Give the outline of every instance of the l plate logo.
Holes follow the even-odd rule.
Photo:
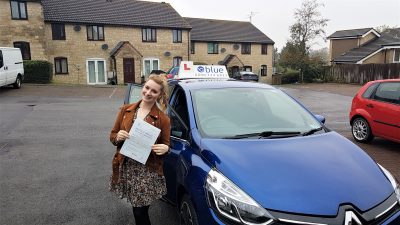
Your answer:
[[[358,217],[351,211],[346,211],[345,217],[345,221],[344,225],[362,225],[362,224]]]

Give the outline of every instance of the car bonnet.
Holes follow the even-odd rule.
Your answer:
[[[300,137],[277,139],[242,139],[238,140],[220,139],[202,139],[202,155],[222,173],[266,209],[292,213],[327,216],[336,216],[340,205],[347,204],[351,205],[362,211],[369,210],[387,198],[394,192],[390,183],[378,166],[367,154],[354,144],[335,132],[331,132],[322,134]]]

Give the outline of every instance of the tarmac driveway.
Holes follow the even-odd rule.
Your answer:
[[[115,149],[107,139],[118,109],[122,104],[125,86],[108,86],[100,87],[53,85],[25,85],[20,89],[0,88],[0,224],[104,224],[121,225],[134,224],[130,205],[125,201],[117,199],[108,189],[108,180],[111,173],[111,160]],[[286,91],[305,104],[312,112],[324,115],[327,120],[327,125],[351,140],[347,118],[353,91],[334,93],[333,90],[340,90],[335,83],[336,87],[328,90],[327,86],[280,86]],[[376,138],[370,145],[359,145],[378,162],[387,168],[400,178],[400,144]],[[150,209],[152,224],[167,225],[179,224],[175,207],[158,200]]]

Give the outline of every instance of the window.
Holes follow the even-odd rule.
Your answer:
[[[381,83],[378,87],[375,94],[374,99],[385,102],[399,104],[400,94],[400,82],[384,82],[386,83]]]
[[[144,59],[143,63],[144,67],[144,71],[143,69],[144,74],[142,75],[148,76],[152,70],[159,70],[159,59],[149,58],[145,59]]]
[[[394,57],[393,62],[400,62],[400,49],[394,49]]]
[[[173,66],[175,67],[179,67],[182,60],[182,57],[174,57],[173,60]]]
[[[241,53],[244,54],[251,54],[251,44],[249,43],[242,43]]]
[[[188,128],[189,120],[187,108],[186,98],[184,93],[183,90],[179,89],[175,91],[177,92],[174,96],[174,101],[171,108],[170,109],[169,114],[171,121],[171,136],[174,136],[183,139],[187,139],[188,133]]]
[[[195,54],[195,42],[192,41],[190,44],[190,52],[191,54]]]
[[[365,98],[369,98],[367,99],[371,98],[371,96],[375,90],[378,85],[379,85],[379,83],[375,83],[373,84],[367,88],[367,90],[363,93],[362,97]]]
[[[63,57],[56,57],[55,59],[54,57],[55,73],[58,74],[68,74],[68,65],[67,58]]]
[[[152,28],[143,28],[142,31],[142,42],[155,42],[157,41],[156,36],[156,29]]]
[[[267,76],[267,65],[261,65],[260,74],[262,76]]]
[[[52,30],[52,39],[55,40],[64,40],[66,39],[65,32],[65,25],[63,24],[51,24]]]
[[[266,44],[262,44],[261,47],[261,54],[266,55],[268,54],[268,45]]]
[[[173,30],[173,43],[182,43],[182,30]]]
[[[218,54],[218,43],[208,43],[208,54]]]
[[[27,13],[27,5],[26,1],[10,1],[11,9],[11,13],[12,19],[26,19],[28,18]]]
[[[87,40],[94,41],[104,41],[104,27],[102,26],[93,25],[89,25],[88,27],[87,25]]]
[[[31,60],[30,46],[29,42],[14,42],[14,47],[22,49],[21,50],[21,52],[23,60]]]
[[[244,66],[243,69],[243,71],[246,71],[251,72],[252,70],[252,66]]]
[[[0,68],[2,68],[4,64],[2,52],[0,49]]]

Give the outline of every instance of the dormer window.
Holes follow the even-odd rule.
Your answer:
[[[12,19],[17,20],[24,20],[28,19],[27,9],[27,5],[26,1],[10,1],[11,13],[11,15]]]

